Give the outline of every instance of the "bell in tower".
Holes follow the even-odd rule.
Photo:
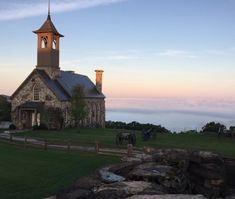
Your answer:
[[[47,19],[42,26],[38,30],[34,31],[33,32],[38,35],[37,36],[38,40],[37,55],[37,64],[36,68],[39,69],[45,70],[45,71],[53,80],[57,75],[58,77],[60,69],[59,66],[59,48],[60,38],[64,36],[59,33],[52,22],[50,14],[50,6],[48,10],[48,15]]]

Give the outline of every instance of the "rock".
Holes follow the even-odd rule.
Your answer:
[[[189,159],[190,153],[189,151],[181,149],[159,149],[161,150],[157,150],[157,152],[153,154],[153,158],[156,162],[167,163],[176,163],[182,161],[182,160],[187,161]]]
[[[125,176],[127,176],[134,167],[140,164],[139,162],[125,162],[118,164],[109,166],[109,167],[108,171],[112,172],[118,175]]]
[[[185,191],[187,185],[186,174],[178,171],[175,167],[167,165],[158,165],[157,163],[153,162],[148,162],[150,163],[145,163],[137,166],[132,170],[128,176],[128,179],[135,180],[142,180],[150,182],[154,182],[162,186],[170,192],[168,193],[175,193],[184,192],[184,189]]]
[[[56,199],[90,199],[91,195],[92,197],[92,192],[88,190],[84,189],[76,189],[74,188],[72,189],[59,192],[56,196]]]
[[[233,195],[228,196],[224,199],[235,199],[235,194]]]
[[[200,151],[196,151],[192,152],[190,156],[190,160],[191,162],[202,163],[214,163],[218,165],[223,165],[224,163],[224,162],[221,156],[212,152]]]
[[[125,199],[207,199],[204,196],[200,195],[175,195],[171,194],[173,195],[169,194],[171,195],[138,195],[127,198]]]
[[[95,187],[100,186],[102,183],[97,176],[93,175],[93,176],[84,177],[79,179],[80,180],[77,180],[74,186],[81,189],[86,189],[91,190]]]
[[[109,167],[105,167],[103,168],[98,171],[101,181],[106,182],[104,183],[109,183],[120,182],[125,180],[125,178],[119,175],[114,174],[114,173],[109,171]]]
[[[107,184],[100,187],[96,190],[95,189],[95,193],[97,193],[106,190],[112,190],[121,191],[125,191],[127,195],[132,195],[137,194],[144,191],[144,190],[152,188],[152,183],[147,182],[143,181],[127,181],[123,182],[119,182],[111,184]]]
[[[174,168],[170,166],[164,165],[157,165],[157,163],[151,162],[149,163],[145,163],[135,167],[133,171],[129,173],[128,178],[130,179],[134,179],[139,180],[144,179],[148,181],[159,181],[160,178],[169,178],[171,177],[168,175],[173,175],[174,173]]]
[[[122,160],[124,162],[139,162],[137,163],[145,162],[149,162],[154,161],[153,158],[153,156],[148,154],[144,154],[145,153],[141,154],[136,154],[129,157],[127,156],[123,157]]]
[[[109,184],[104,185],[95,190],[94,189],[94,194],[92,198],[93,199],[110,199],[108,198],[116,199],[125,198],[130,196],[133,195],[144,192],[144,191],[153,190],[153,184],[151,183],[146,182],[142,181],[128,181],[124,182],[120,182]]]
[[[225,169],[226,173],[226,178],[228,185],[235,189],[235,159],[229,158],[224,158]]]
[[[196,152],[174,149],[165,149],[163,150],[151,150],[154,154],[139,154],[132,157],[126,157],[127,162],[125,162],[105,167],[97,171],[95,175],[89,176],[81,179],[77,181],[74,187],[60,192],[57,195],[59,199],[71,199],[75,198],[80,199],[150,199],[204,199],[207,197],[211,199],[224,198],[228,196],[226,199],[235,199],[235,159],[223,158],[215,153],[200,151]],[[193,194],[202,194],[205,196],[199,195],[183,195],[186,194]]]
[[[111,190],[105,190],[98,193],[92,195],[89,199],[123,199],[129,196],[125,193],[125,191],[123,190],[119,191],[110,189]],[[80,199],[79,197],[78,199]]]
[[[216,180],[220,180],[224,179],[225,171],[223,167],[213,163],[202,164],[204,163],[199,164],[191,163],[189,169],[189,173],[196,176],[201,177],[205,179]]]
[[[156,153],[157,151],[157,149],[155,148],[144,146],[143,149],[144,153],[147,154],[151,154],[151,155]]]

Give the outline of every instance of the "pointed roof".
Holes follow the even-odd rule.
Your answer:
[[[47,19],[44,23],[38,30],[34,31],[33,32],[37,34],[38,33],[49,33],[47,32],[54,33],[56,35],[58,35],[60,37],[64,37],[63,35],[58,32],[53,23],[51,19],[50,15],[49,13]]]
[[[15,96],[32,77],[34,74],[38,74],[39,76],[47,86],[54,94],[60,101],[67,101],[71,100],[73,88],[78,85],[82,86],[84,88],[85,98],[87,98],[104,99],[105,97],[103,93],[99,92],[93,82],[86,76],[74,73],[75,72],[67,71],[60,71],[60,76],[58,77],[54,80],[50,78],[44,70],[36,69],[33,70],[33,71],[24,81],[11,96],[12,100]]]

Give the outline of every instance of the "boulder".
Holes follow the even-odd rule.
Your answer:
[[[125,199],[207,199],[202,195],[176,195],[170,194],[168,195],[138,195],[127,198]]]
[[[137,199],[203,199],[207,198],[214,199],[220,198],[235,199],[235,159],[223,158],[219,155],[211,152],[197,151],[192,151],[173,149],[165,149],[163,150],[152,150],[153,155],[147,154],[137,154],[132,157],[126,157],[126,162],[108,166],[100,169],[93,175],[79,179],[72,188],[61,191],[56,195],[58,199]],[[183,195],[185,194],[203,194],[201,195]]]
[[[128,174],[132,171],[134,167],[140,164],[139,162],[124,162],[122,163],[121,163],[114,165],[109,166],[109,167],[108,171],[112,172],[118,175],[124,176],[128,176]]]
[[[128,197],[142,192],[148,189],[153,189],[152,186],[152,184],[147,182],[141,181],[128,181],[124,182],[120,182],[109,184],[104,185],[95,190],[93,196],[90,198],[95,199],[108,199],[110,198],[115,199],[119,199]]]
[[[163,161],[172,162],[179,162],[181,160],[188,160],[190,156],[190,152],[186,150],[182,149],[161,149],[157,150],[157,152],[153,154],[153,159],[158,162],[165,162]]]
[[[103,184],[102,183],[101,181],[97,176],[93,175],[91,175],[93,176],[83,177],[76,181],[75,185],[73,185],[77,188],[84,189],[92,190],[95,187],[97,187]]]
[[[225,169],[226,173],[226,178],[228,185],[235,189],[235,159],[229,158],[224,158]]]
[[[122,158],[122,161],[125,162],[136,162],[140,163],[145,162],[150,162],[154,161],[153,158],[153,156],[152,155],[143,153],[141,154],[137,153],[139,154],[137,154],[130,156],[126,156]]]
[[[124,181],[125,179],[125,178],[119,175],[114,174],[114,173],[109,171],[109,167],[105,167],[101,169],[98,172],[100,178],[102,182],[107,183],[111,183]]]
[[[69,190],[60,191],[56,196],[56,199],[88,199],[92,196],[92,192],[90,190],[84,189],[73,188]]]

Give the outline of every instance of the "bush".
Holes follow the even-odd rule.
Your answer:
[[[38,126],[39,125],[34,125],[33,128],[33,130],[48,130],[48,128],[46,124],[43,123],[41,124]]]
[[[44,107],[44,108],[41,113],[42,115],[42,125],[41,123],[40,127],[41,125],[44,130],[46,126],[46,129],[54,130],[58,130],[62,128],[64,123],[64,120],[62,110],[60,108],[50,107]]]
[[[205,132],[213,132],[218,133],[219,131],[219,129],[226,129],[225,125],[224,125],[220,123],[211,122],[207,123],[203,128],[202,126],[202,131]]]
[[[11,103],[8,101],[6,96],[0,95],[0,121],[11,121]]]
[[[9,127],[9,130],[15,130],[16,128],[17,127],[13,124],[12,123]]]
[[[108,128],[120,129],[133,130],[140,130],[140,131],[144,129],[152,129],[157,132],[162,133],[171,133],[171,131],[160,125],[156,125],[147,123],[148,124],[142,124],[134,121],[130,123],[120,122],[121,121],[115,122],[111,121],[107,121],[105,125],[107,129]]]

